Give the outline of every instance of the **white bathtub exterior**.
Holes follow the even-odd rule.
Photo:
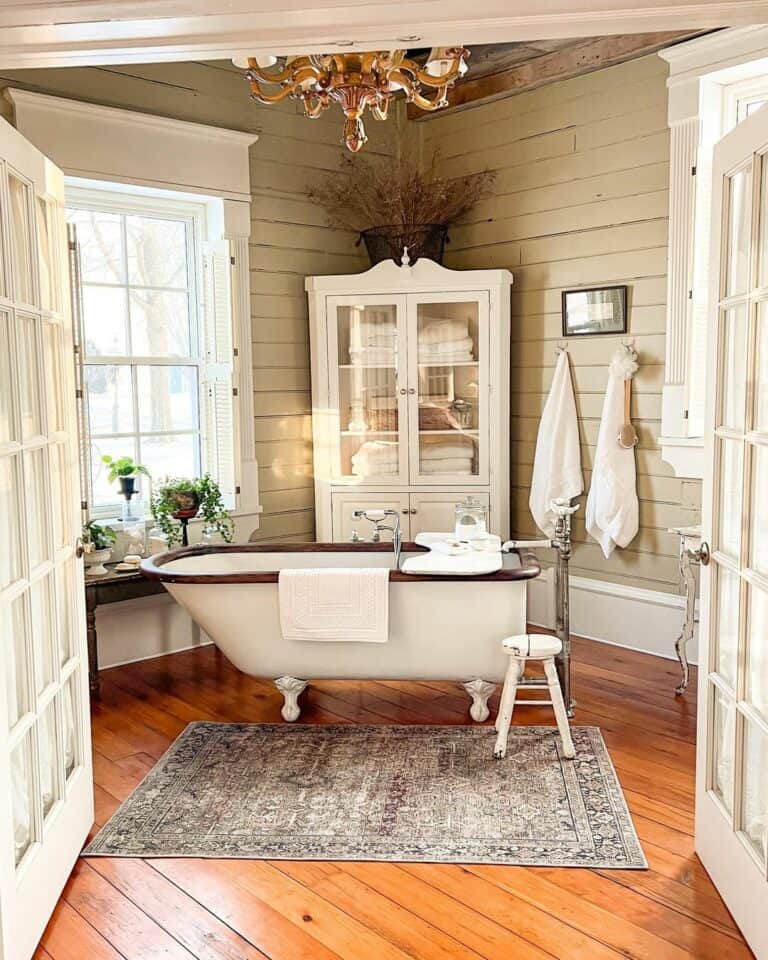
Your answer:
[[[407,679],[467,681],[477,678],[494,683],[502,681],[507,661],[500,644],[505,636],[526,631],[526,580],[483,581],[479,580],[433,581],[390,581],[390,633],[388,643],[286,641],[281,635],[277,583],[165,584],[172,596],[179,602],[233,664],[248,675],[267,678],[290,677],[305,679]],[[210,573],[268,571],[300,567],[392,567],[393,557],[389,553],[303,552],[288,553],[218,553],[180,558],[162,566],[168,572]],[[516,554],[504,558],[508,567],[520,566]]]

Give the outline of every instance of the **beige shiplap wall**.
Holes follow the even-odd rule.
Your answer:
[[[640,371],[634,382],[633,416],[641,441],[636,451],[641,530],[631,546],[606,560],[597,544],[585,536],[584,501],[575,522],[574,574],[670,592],[677,591],[677,540],[665,531],[670,525],[697,521],[700,502],[699,484],[678,480],[660,455],[661,390],[664,378],[669,144],[666,117],[666,64],[655,55],[501,100],[413,124],[427,157],[438,147],[442,174],[453,176],[486,168],[497,171],[492,198],[479,204],[452,232],[447,264],[457,268],[507,267],[515,276],[512,298],[512,523],[517,535],[536,534],[527,506],[538,422],[550,383],[561,333],[560,296],[563,288],[623,283],[629,286],[630,334],[639,353]],[[571,338],[569,349],[577,400],[585,484],[588,490],[610,357],[622,338]]]
[[[259,463],[261,498],[264,510],[255,539],[314,539],[314,512],[311,470],[311,435],[307,303],[303,285],[306,274],[353,273],[369,266],[352,232],[327,227],[323,211],[307,201],[307,191],[316,178],[338,168],[343,149],[339,143],[341,125],[337,111],[311,122],[301,117],[292,103],[266,108],[249,100],[249,91],[240,73],[224,61],[205,63],[174,63],[119,67],[0,72],[0,87],[16,86],[60,96],[258,133],[259,141],[251,147],[252,229],[250,251],[256,454]],[[368,151],[389,153],[397,147],[397,124],[370,124]]]

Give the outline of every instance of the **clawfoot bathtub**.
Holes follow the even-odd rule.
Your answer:
[[[298,698],[311,679],[405,679],[461,682],[471,699],[470,716],[479,723],[488,718],[488,700],[505,673],[506,659],[500,646],[504,636],[526,632],[526,581],[539,575],[541,569],[533,553],[513,552],[505,556],[503,569],[492,575],[472,577],[410,576],[394,568],[391,544],[314,544],[194,546],[157,555],[141,563],[143,575],[160,581],[229,660],[242,671],[252,676],[273,678],[284,699],[282,717],[293,722],[300,716]],[[283,568],[376,567],[390,567],[390,635],[385,644],[346,642],[299,642],[282,639],[278,599],[278,573]],[[414,544],[404,544],[402,559],[423,549]]]

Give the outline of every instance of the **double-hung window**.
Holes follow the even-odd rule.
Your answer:
[[[68,221],[75,225],[81,276],[82,347],[88,498],[90,516],[105,517],[120,514],[116,485],[108,483],[102,456],[128,456],[147,467],[155,481],[165,477],[196,477],[207,471],[215,476],[230,502],[234,496],[231,323],[226,259],[205,249],[205,206],[148,196],[93,190],[68,197]],[[142,477],[143,497],[149,496],[148,484]]]

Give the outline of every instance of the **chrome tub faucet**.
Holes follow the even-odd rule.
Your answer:
[[[391,532],[393,537],[393,546],[395,558],[395,569],[399,570],[402,545],[402,536],[400,522],[400,516],[398,511],[390,509],[373,509],[369,510],[359,509],[352,512],[352,520],[357,521],[363,519],[373,524],[373,530],[370,542],[375,543],[381,542],[381,532],[386,531]],[[361,542],[356,530],[353,530],[351,542]],[[383,522],[386,517],[392,517],[394,522],[390,525]]]

